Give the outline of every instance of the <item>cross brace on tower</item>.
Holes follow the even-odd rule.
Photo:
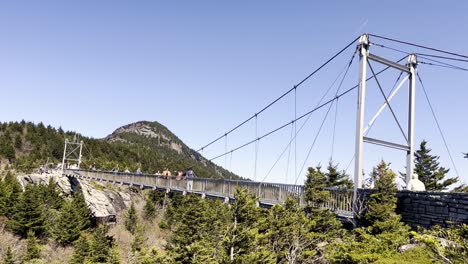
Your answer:
[[[414,168],[414,131],[415,99],[416,66],[417,64],[416,55],[412,54],[409,55],[407,64],[403,65],[375,55],[369,52],[370,43],[368,34],[364,34],[360,38],[358,46],[358,50],[360,55],[359,78],[359,85],[357,107],[355,153],[354,193],[353,198],[353,204],[357,206],[356,201],[358,194],[358,189],[362,188],[363,176],[363,142],[406,151],[406,177],[405,179],[407,186],[412,177]],[[366,134],[379,115],[387,106],[391,112],[396,122],[406,141],[404,144],[400,144],[374,138],[366,137]],[[364,120],[366,89],[367,71],[368,65],[385,101],[382,106],[371,120],[368,126],[364,129]],[[387,98],[369,61],[375,62],[408,74],[401,82],[395,90]],[[408,109],[408,122],[407,133],[404,132],[390,104],[391,100],[401,87],[406,80],[409,80]],[[356,213],[357,208],[354,208]]]

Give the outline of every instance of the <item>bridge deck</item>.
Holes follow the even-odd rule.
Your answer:
[[[295,197],[299,199],[300,205],[305,205],[304,194],[304,186],[276,183],[263,183],[251,181],[205,178],[181,179],[159,175],[122,173],[117,172],[79,170],[68,170],[63,171],[65,175],[80,178],[84,178],[124,185],[133,186],[137,186],[143,189],[151,189],[164,190],[169,192],[188,193],[193,193],[212,198],[228,199],[234,200],[235,189],[239,187],[246,188],[251,192],[257,195],[260,205],[266,207],[270,207],[276,204],[283,204],[287,197]],[[327,189],[331,198],[322,206],[333,211],[341,218],[350,218],[353,216],[352,211],[352,190],[332,189]]]

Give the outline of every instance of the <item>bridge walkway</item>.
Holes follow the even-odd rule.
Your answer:
[[[142,189],[151,189],[179,193],[192,193],[200,195],[204,197],[229,200],[233,201],[236,188],[245,188],[258,197],[260,206],[269,208],[277,204],[283,204],[287,197],[294,197],[298,199],[301,206],[305,206],[304,193],[304,186],[278,183],[265,183],[251,181],[207,178],[177,179],[177,177],[169,176],[146,174],[137,174],[117,172],[82,170],[76,170],[68,169],[64,171],[64,175],[71,177],[87,179],[116,184],[131,186],[136,186]],[[322,206],[329,209],[337,214],[339,218],[352,218],[353,215],[352,210],[353,191],[340,189],[327,188],[329,197],[328,201]]]

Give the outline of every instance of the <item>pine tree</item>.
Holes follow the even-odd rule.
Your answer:
[[[36,237],[35,236],[33,231],[31,229],[27,234],[27,245],[26,252],[24,257],[24,261],[29,261],[35,259],[39,259],[41,251],[40,246]]]
[[[90,255],[90,245],[88,240],[86,236],[82,233],[77,241],[75,241],[74,246],[74,252],[70,261],[70,264],[81,264],[85,263],[85,261]]]
[[[314,260],[315,254],[314,249],[317,242],[314,238],[314,233],[310,232],[309,228],[311,223],[304,213],[304,211],[299,208],[296,201],[288,198],[285,203],[285,206],[280,205],[276,205],[269,210],[268,223],[269,227],[267,231],[267,236],[270,248],[275,254],[275,263],[295,263],[310,262]]]
[[[102,225],[94,230],[93,236],[90,243],[90,260],[94,263],[106,263],[111,259],[112,251],[113,238],[107,235],[107,226]]]
[[[60,191],[59,191],[56,183],[52,177],[51,176],[47,185],[38,185],[38,187],[40,191],[41,198],[43,201],[45,211],[46,210],[54,209],[56,210],[60,209],[64,201]]]
[[[468,191],[468,186],[464,184],[461,185],[456,187],[452,190],[452,192],[456,192],[467,193]]]
[[[109,264],[119,264],[121,263],[120,256],[119,252],[117,247],[113,246],[110,251],[110,254],[108,259],[106,263]]]
[[[22,188],[16,178],[9,170],[4,179],[0,181],[0,214],[7,217],[11,217],[13,210],[14,205],[18,202],[19,197],[22,192]]]
[[[12,216],[7,222],[7,227],[17,234],[26,237],[27,233],[31,230],[37,235],[41,235],[45,230],[45,218],[44,209],[43,205],[42,200],[38,191],[40,189],[35,185],[30,184],[25,186],[25,190],[20,196],[17,202],[13,208]]]
[[[200,260],[210,264],[214,261],[220,262],[224,255],[221,246],[227,220],[227,211],[225,206],[219,201],[204,200],[197,196],[191,194],[183,197],[180,203],[171,216],[174,219],[172,228],[173,232],[170,238],[168,247],[170,254],[176,263],[201,263]]]
[[[155,204],[159,206],[163,206],[166,194],[167,193],[159,191],[153,190],[149,192],[147,198]]]
[[[86,227],[83,223],[83,219],[80,219],[80,216],[77,212],[78,208],[75,207],[72,201],[66,201],[63,205],[59,213],[58,217],[51,225],[49,233],[56,241],[62,245],[68,245],[78,239],[82,230]]]
[[[14,264],[15,262],[13,253],[10,246],[8,246],[3,256],[2,264]]]
[[[397,201],[396,192],[397,194],[397,187],[395,182],[396,178],[396,174],[390,169],[388,164],[382,161],[372,171],[371,176],[375,181],[375,186],[376,192],[370,195],[367,205],[367,211],[364,218],[365,218],[364,226],[366,226],[368,231],[373,235],[380,235],[380,238],[394,245],[403,243],[407,241],[409,228],[408,226],[401,222],[401,216],[395,213]]]
[[[327,168],[327,172],[325,174],[326,180],[327,178],[327,184],[326,182],[327,187],[331,187],[348,188],[348,189],[352,188],[353,184],[352,182],[346,174],[345,171],[338,171],[338,165],[333,164],[333,161],[330,160]]]
[[[74,210],[73,214],[75,218],[75,223],[77,227],[78,230],[82,231],[87,229],[91,227],[91,223],[92,213],[88,206],[86,202],[83,194],[81,190],[77,190],[73,195],[73,199],[71,205]]]
[[[138,224],[138,218],[134,204],[132,202],[125,216],[124,224],[126,229],[132,233],[133,234],[135,233],[137,222]]]
[[[321,167],[319,165],[317,168],[311,167],[308,168],[308,172],[306,180],[304,186],[304,191],[305,199],[309,205],[309,206],[314,207],[320,207],[323,203],[327,201],[329,196],[329,192],[323,189],[323,188],[327,187],[327,179],[321,171]]]
[[[261,210],[257,205],[258,199],[246,189],[237,188],[235,194],[235,201],[231,208],[232,214],[232,222],[228,230],[228,232],[223,242],[231,263],[271,263],[274,259],[274,254],[266,249],[264,244],[259,242],[265,237],[259,231],[260,228],[264,229],[268,228],[260,226],[266,222]]]
[[[153,248],[149,249],[144,251],[142,255],[141,253],[138,258],[138,263],[141,264],[155,264],[166,263],[164,258],[161,253],[159,253],[157,249]]]
[[[145,205],[143,209],[143,215],[146,220],[150,220],[155,218],[156,214],[156,208],[153,202],[148,198],[146,201]]]
[[[401,216],[395,213],[397,200],[396,194],[397,192],[397,187],[395,182],[396,174],[390,169],[388,164],[382,161],[372,170],[371,176],[375,181],[375,185],[376,193],[371,194],[367,205],[367,211],[365,215],[365,220],[364,225],[369,227],[372,234],[381,234],[385,232],[404,232],[408,231],[406,226],[401,221]]]
[[[416,151],[415,156],[415,171],[418,175],[420,180],[425,184],[426,190],[434,191],[438,191],[447,190],[449,186],[453,184],[458,182],[458,177],[446,178],[446,175],[450,170],[440,166],[439,160],[439,156],[430,155],[431,149],[427,148],[427,141],[422,141],[420,145],[420,149]]]
[[[340,243],[335,242],[330,248],[330,255],[329,260],[333,263],[374,263],[382,260],[389,259],[399,254],[397,250],[399,246],[409,243],[409,227],[400,221],[402,216],[395,214],[397,198],[396,196],[397,188],[395,183],[396,175],[383,160],[372,170],[371,177],[375,182],[375,192],[372,193],[367,204],[367,211],[363,219],[362,226],[357,228],[353,229],[352,236],[344,237],[344,241]]]
[[[133,238],[131,242],[131,248],[132,252],[139,252],[143,250],[146,239],[144,236],[144,232],[145,230],[143,225],[138,223],[135,229],[135,233]]]

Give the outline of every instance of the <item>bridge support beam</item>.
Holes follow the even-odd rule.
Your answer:
[[[65,163],[69,161],[73,161],[77,162],[77,167],[79,170],[81,165],[82,159],[82,151],[83,143],[82,139],[79,143],[76,139],[76,138],[72,141],[67,140],[69,139],[65,139],[64,146],[64,150],[62,160],[62,164],[61,169],[63,175],[65,168]]]
[[[359,71],[359,85],[357,107],[356,129],[355,154],[355,161],[354,182],[353,205],[356,206],[357,193],[359,188],[362,188],[362,180],[363,176],[362,163],[363,136],[364,126],[365,100],[366,89],[367,67],[368,48],[369,46],[368,35],[362,35],[359,41],[360,64]],[[355,212],[357,208],[353,208]]]
[[[409,93],[409,97],[408,120],[408,146],[409,148],[407,152],[406,181],[406,185],[407,187],[411,179],[414,172],[414,128],[415,106],[415,95],[416,85],[415,87],[416,79],[416,69],[417,61],[415,55],[410,55],[408,59],[408,65],[410,70]]]
[[[369,53],[369,36],[365,34],[360,37],[358,48],[360,55],[359,80],[359,85],[357,107],[355,153],[354,189],[353,198],[353,209],[355,216],[358,211],[358,189],[363,187],[363,143],[368,143],[375,144],[386,147],[394,148],[406,151],[406,176],[405,181],[407,186],[412,177],[414,170],[414,128],[415,106],[415,95],[416,71],[417,60],[414,54],[409,55],[407,64],[403,65]],[[400,144],[382,140],[365,137],[366,132],[370,129],[375,120],[386,106],[392,111],[393,116],[399,127],[405,139],[405,144]],[[365,110],[365,99],[366,91],[367,69],[368,65],[379,88],[385,100],[384,104],[372,119],[365,130],[363,126]],[[370,64],[371,61],[378,63],[403,73],[408,74],[403,80],[395,91],[391,93],[389,98],[385,95],[375,73]],[[401,126],[390,105],[390,100],[397,92],[406,79],[409,79],[408,114],[408,127],[407,134],[402,130]]]

